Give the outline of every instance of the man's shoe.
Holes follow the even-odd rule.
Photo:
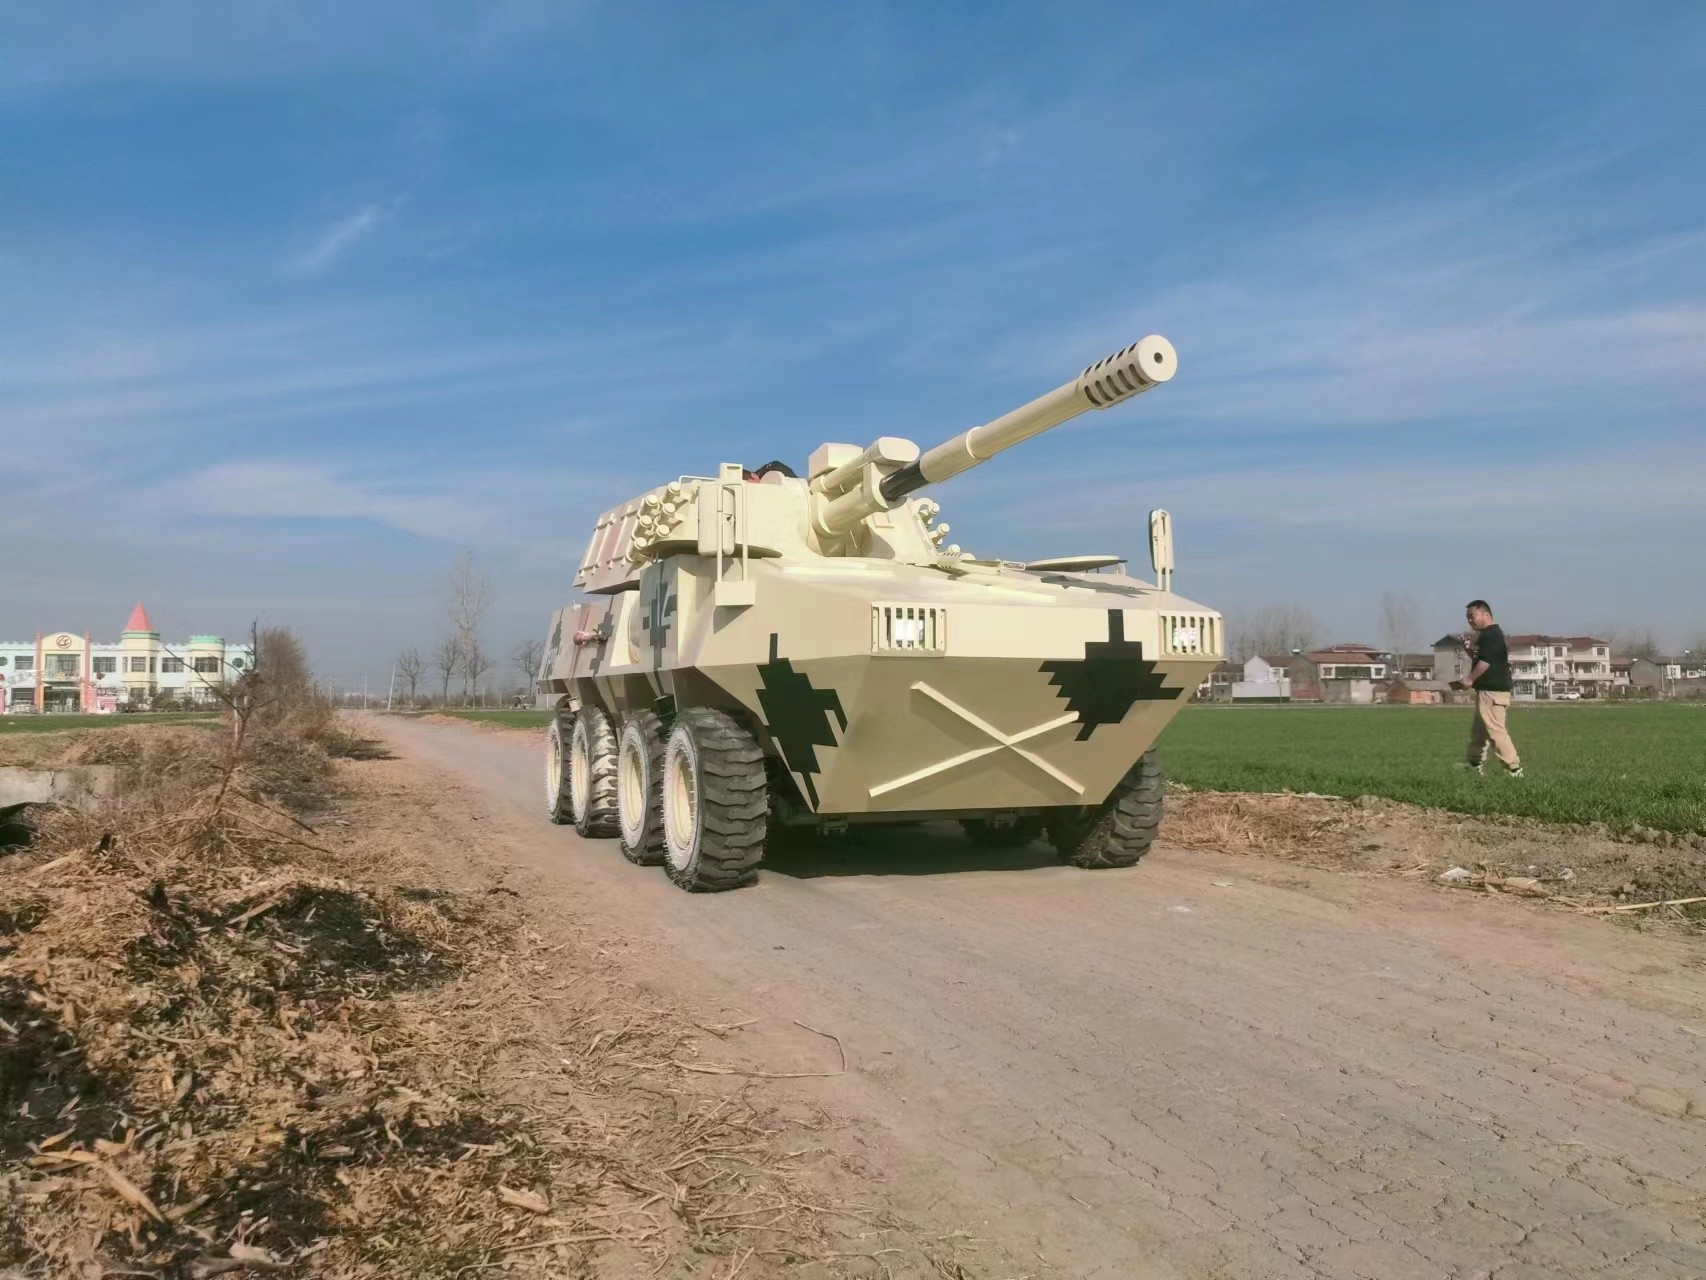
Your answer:
[[[1456,767],[1459,769],[1471,772],[1477,776],[1483,776],[1483,767],[1481,763],[1459,762]]]
[[[1522,768],[1520,765],[1512,769],[1508,769],[1508,776],[1514,779],[1521,779],[1525,776]]]

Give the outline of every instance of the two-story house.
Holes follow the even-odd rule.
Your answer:
[[[1374,684],[1387,678],[1389,667],[1388,656],[1367,644],[1341,643],[1294,656],[1289,660],[1288,673],[1292,700],[1355,703],[1370,703],[1374,701]]]
[[[1518,634],[1507,636],[1514,699],[1540,700],[1606,697],[1614,682],[1610,641],[1598,637]],[[1472,665],[1463,636],[1449,634],[1434,643],[1434,679],[1448,681],[1464,679]]]
[[[1540,700],[1564,698],[1601,698],[1607,696],[1613,681],[1610,642],[1597,636],[1509,635],[1508,642],[1512,668],[1513,696]]]

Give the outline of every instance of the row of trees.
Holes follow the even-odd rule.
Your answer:
[[[465,704],[480,694],[485,677],[497,666],[496,658],[486,646],[481,630],[494,598],[491,583],[471,553],[464,553],[454,565],[447,585],[446,608],[447,631],[437,646],[425,653],[413,645],[401,651],[395,659],[395,676],[409,705],[420,702],[422,683],[429,672],[437,679],[440,704],[450,703],[452,685],[459,683],[461,700]],[[531,692],[543,657],[543,643],[535,637],[518,642],[509,652],[523,690]]]
[[[1609,636],[1614,656],[1621,658],[1645,658],[1651,660],[1679,657],[1685,655],[1696,658],[1706,654],[1706,630],[1696,634],[1693,640],[1677,650],[1664,647],[1651,629],[1642,627],[1609,628]]]
[[[1311,650],[1327,642],[1325,631],[1318,619],[1305,607],[1294,605],[1269,605],[1229,619],[1228,655],[1235,661],[1243,661],[1257,654],[1287,654],[1295,650]],[[1387,591],[1380,597],[1378,612],[1378,632],[1382,647],[1393,652],[1413,652],[1423,643],[1419,606],[1413,597],[1403,593]]]

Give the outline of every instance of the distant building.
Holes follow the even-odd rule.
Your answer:
[[[1230,699],[1232,685],[1242,678],[1243,664],[1227,659],[1216,666],[1199,686],[1196,695],[1199,700],[1225,701]]]
[[[1272,701],[1290,699],[1290,687],[1287,673],[1291,655],[1255,655],[1242,661],[1228,660],[1216,667],[1198,688],[1197,697],[1203,700],[1226,701]]]
[[[1243,665],[1242,678],[1231,686],[1230,695],[1233,701],[1259,701],[1288,700],[1292,697],[1289,670],[1293,655],[1252,655]]]
[[[1389,657],[1371,646],[1355,643],[1342,643],[1294,656],[1289,660],[1288,671],[1292,700],[1363,704],[1375,701],[1374,684],[1387,678]]]
[[[1612,688],[1631,696],[1655,696],[1663,693],[1667,685],[1664,662],[1643,657],[1615,658],[1610,663],[1612,675]]]
[[[1568,696],[1599,698],[1607,696],[1612,680],[1610,641],[1589,636],[1524,635],[1508,636],[1514,697],[1545,700]]]
[[[184,705],[217,702],[217,692],[253,666],[253,651],[247,644],[227,644],[221,636],[193,635],[183,642],[163,642],[142,604],[137,604],[117,642],[93,640],[90,634],[61,631],[37,634],[33,641],[0,642],[0,714],[22,711],[91,712],[144,709],[167,697]]]
[[[1434,655],[1430,652],[1392,655],[1389,665],[1389,674],[1392,678],[1407,681],[1434,681]]]
[[[1547,700],[1563,698],[1594,699],[1608,696],[1615,681],[1610,641],[1598,637],[1515,634],[1506,636],[1511,669],[1513,698],[1520,700]],[[1434,645],[1434,679],[1446,681],[1465,679],[1472,665],[1460,635],[1442,636]]]
[[[1706,657],[1686,654],[1679,658],[1661,658],[1656,660],[1663,668],[1665,678],[1669,680],[1695,680],[1706,679]]]
[[[1454,701],[1453,693],[1446,682],[1429,679],[1416,679],[1403,677],[1392,680],[1381,688],[1385,701],[1397,704],[1418,705],[1435,705]]]

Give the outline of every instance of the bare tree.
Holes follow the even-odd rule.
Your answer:
[[[268,685],[271,702],[286,702],[300,698],[315,687],[305,649],[299,637],[287,627],[269,626],[254,631],[255,669]]]
[[[535,691],[544,654],[544,643],[535,637],[519,641],[512,650],[512,658],[521,675],[524,691],[531,696]]]
[[[1308,650],[1319,644],[1323,629],[1318,621],[1305,607],[1269,605],[1229,620],[1230,645],[1229,655],[1240,662],[1258,654],[1289,654],[1293,649]]]
[[[478,675],[470,675],[470,660],[478,650],[480,626],[492,602],[491,583],[479,570],[472,552],[464,552],[458,559],[453,569],[449,586],[449,621],[461,651],[465,698]],[[487,658],[486,669],[491,664]]]
[[[411,707],[415,704],[419,680],[427,664],[417,648],[410,646],[399,653],[395,661],[396,669],[406,682],[408,703]]]
[[[448,696],[450,684],[454,675],[462,669],[462,646],[458,637],[453,634],[446,637],[432,654],[429,665],[442,676],[441,705],[448,705]]]
[[[1388,591],[1382,593],[1379,606],[1379,632],[1382,644],[1392,653],[1401,654],[1413,650],[1418,643],[1419,621],[1419,610],[1414,598],[1407,593]]]
[[[481,678],[494,664],[492,657],[484,650],[477,636],[468,643],[462,656],[465,687],[478,697]]]
[[[1654,633],[1649,628],[1624,628],[1612,631],[1610,638],[1613,655],[1620,657],[1655,660],[1662,656],[1662,649]]]

